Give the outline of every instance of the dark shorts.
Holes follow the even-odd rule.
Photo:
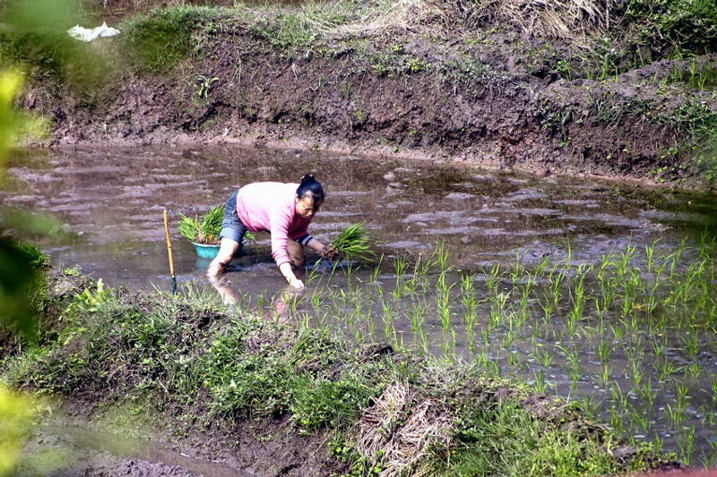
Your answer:
[[[235,241],[241,244],[247,229],[238,216],[236,212],[236,200],[238,191],[235,191],[230,197],[226,203],[225,208],[225,212],[222,225],[222,229],[220,233],[220,238],[227,238]]]

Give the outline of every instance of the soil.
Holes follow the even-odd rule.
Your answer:
[[[38,475],[51,468],[51,476],[66,476],[94,475],[107,477],[122,476],[152,476],[189,477],[201,475],[209,477],[230,477],[299,476],[341,474],[345,466],[329,457],[324,435],[303,436],[297,433],[286,419],[265,422],[241,421],[232,429],[213,430],[188,426],[172,435],[172,429],[160,424],[145,425],[143,429],[113,429],[101,411],[93,411],[101,400],[100,396],[92,396],[93,401],[86,401],[90,395],[80,400],[70,400],[47,416],[25,447],[26,456],[64,455],[64,462],[54,465],[37,457],[26,459],[19,470],[18,475]]]
[[[54,125],[50,145],[91,144],[132,145],[229,142],[284,148],[317,149],[395,157],[427,158],[549,175],[594,175],[664,182],[688,179],[690,183],[706,186],[702,171],[690,158],[692,137],[669,118],[688,99],[696,99],[716,111],[717,103],[713,95],[681,89],[659,94],[660,82],[677,69],[688,68],[685,61],[663,60],[625,74],[617,81],[567,80],[554,72],[554,63],[566,46],[514,32],[490,32],[476,46],[454,45],[449,41],[434,42],[406,32],[372,38],[367,43],[331,39],[304,49],[278,48],[239,18],[221,18],[203,40],[202,52],[163,74],[139,73],[128,67],[103,91],[79,95],[47,82],[35,84],[21,101],[25,107],[51,116]],[[122,48],[122,38],[93,42],[93,48],[106,49]],[[215,79],[205,91],[201,90],[202,77]],[[700,57],[701,63],[717,61],[717,56]],[[465,71],[469,68],[484,69],[490,73]]]

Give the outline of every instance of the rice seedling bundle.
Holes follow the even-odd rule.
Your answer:
[[[332,246],[336,248],[345,259],[353,261],[365,261],[375,257],[376,253],[372,250],[366,228],[364,222],[350,225],[337,236],[332,243]]]
[[[204,244],[214,244],[219,242],[219,236],[221,231],[225,207],[224,205],[218,205],[211,208],[209,212],[200,218],[196,216],[192,217],[181,215],[178,229],[181,235],[191,241]]]

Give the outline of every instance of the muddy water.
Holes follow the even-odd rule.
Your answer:
[[[24,477],[97,475],[110,476],[128,475],[133,476],[160,475],[170,477],[259,477],[264,476],[251,470],[230,466],[223,463],[192,456],[180,451],[170,450],[170,446],[163,446],[148,438],[101,428],[97,423],[89,422],[76,417],[70,418],[60,415],[54,415],[45,419],[45,423],[36,430],[32,438],[25,448],[23,459],[16,475]]]
[[[381,310],[376,289],[380,283],[388,294],[396,287],[395,263],[405,256],[409,264],[432,253],[437,243],[445,243],[456,282],[463,273],[473,274],[477,283],[486,283],[486,271],[494,264],[534,266],[544,259],[571,264],[597,264],[605,254],[623,252],[629,244],[640,249],[652,244],[665,255],[682,243],[696,244],[701,234],[717,232],[716,197],[657,191],[593,180],[527,177],[465,168],[458,169],[427,163],[408,163],[305,151],[258,150],[234,147],[194,148],[168,148],[86,149],[28,153],[14,158],[10,166],[15,188],[0,195],[3,204],[50,212],[67,222],[69,234],[40,243],[58,268],[74,265],[113,286],[171,288],[161,215],[166,207],[175,226],[181,213],[191,215],[223,202],[240,185],[256,181],[297,181],[305,172],[314,171],[327,190],[327,200],[312,225],[314,236],[327,242],[347,224],[365,221],[385,258],[383,267],[372,278],[370,270],[340,268],[332,274],[326,265],[304,275],[310,282],[297,311],[301,313],[316,311],[342,318],[325,320],[329,325],[382,336]],[[662,383],[650,365],[651,332],[641,331],[643,374],[654,383],[657,394],[652,404],[643,406],[631,389],[628,354],[634,351],[628,339],[611,341],[610,384],[598,383],[603,368],[596,352],[602,340],[593,338],[561,343],[560,333],[529,330],[512,337],[502,330],[490,339],[508,344],[483,348],[458,327],[452,336],[451,352],[467,360],[490,358],[493,366],[521,379],[545,383],[548,389],[567,397],[588,397],[595,402],[602,418],[616,420],[615,407],[624,392],[637,423],[626,433],[637,439],[660,437],[667,448],[683,452],[697,464],[717,457],[717,414],[710,388],[717,388],[717,343],[713,335],[702,335],[696,362],[702,373],[697,380]],[[236,261],[226,282],[250,304],[273,310],[272,297],[286,286],[271,259],[268,234],[258,234],[258,242]],[[428,343],[442,353],[441,330],[434,303],[411,303],[410,298],[397,298],[395,328],[400,337],[414,336],[416,325],[410,319],[417,306],[431,308],[422,325]],[[207,261],[195,257],[192,246],[172,231],[177,280],[213,291],[203,279]],[[690,393],[685,417],[676,428],[666,417],[678,398],[680,385]],[[684,336],[675,334],[666,355],[682,370],[691,365],[680,348]],[[578,350],[583,376],[571,384],[566,350]],[[686,252],[687,264],[699,257],[693,252]],[[373,317],[366,321],[353,321],[356,315]],[[339,289],[349,290],[337,299]],[[460,316],[460,304],[452,312]],[[559,316],[554,327],[563,326]]]
[[[498,261],[510,262],[519,250],[525,262],[538,261],[547,256],[558,259],[567,257],[569,247],[575,261],[592,261],[611,251],[623,249],[628,242],[640,246],[659,239],[660,247],[673,247],[686,235],[695,237],[706,228],[715,228],[716,198],[647,191],[608,183],[555,178],[540,179],[488,173],[484,171],[448,169],[426,163],[405,164],[389,160],[373,160],[300,151],[278,151],[220,147],[209,149],[174,148],[150,149],[75,150],[33,153],[12,159],[10,172],[17,182],[14,192],[0,192],[2,203],[52,213],[68,223],[71,233],[59,239],[42,242],[57,267],[79,264],[83,270],[113,285],[168,287],[168,271],[161,212],[167,207],[172,224],[176,224],[180,214],[193,215],[224,201],[239,185],[256,181],[296,181],[307,171],[314,171],[325,186],[328,198],[311,227],[318,239],[329,240],[347,224],[363,220],[381,243],[378,249],[388,254],[429,252],[437,242],[445,242],[451,252],[453,265],[469,271]],[[282,285],[269,257],[269,236],[261,233],[249,257],[236,262],[240,269],[253,269],[253,279],[239,282],[243,290],[256,293]],[[200,279],[206,262],[195,257],[189,244],[173,230],[176,268],[180,282]]]

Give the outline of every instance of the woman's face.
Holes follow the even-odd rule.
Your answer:
[[[322,203],[321,201],[315,202],[313,197],[310,193],[305,195],[301,198],[295,198],[296,208],[296,213],[304,218],[311,218],[319,209]]]

